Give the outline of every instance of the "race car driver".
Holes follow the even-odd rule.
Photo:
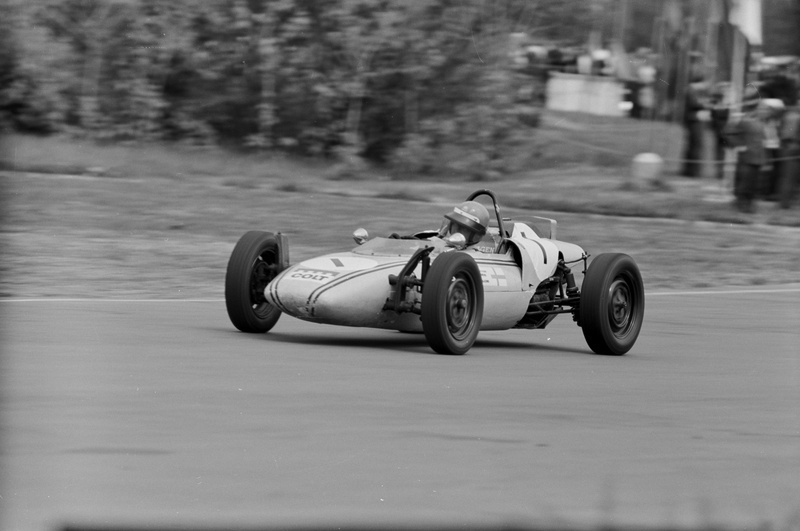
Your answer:
[[[479,243],[486,234],[489,222],[489,214],[487,209],[481,204],[475,201],[466,201],[456,206],[453,210],[444,216],[444,222],[439,232],[439,237],[446,240],[450,239],[455,234],[462,234],[465,240],[464,247],[470,247]],[[480,249],[476,249],[484,252],[493,252],[493,248],[488,250]]]

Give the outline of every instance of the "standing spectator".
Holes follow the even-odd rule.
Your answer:
[[[771,201],[777,200],[779,191],[782,161],[780,156],[781,148],[780,129],[785,108],[782,100],[774,98],[761,99],[760,105],[764,107],[763,114],[765,133],[764,143],[766,160],[760,177],[759,194],[761,198]]]
[[[648,120],[653,119],[655,106],[655,92],[654,85],[656,80],[657,72],[655,67],[652,63],[648,61],[648,56],[646,51],[642,51],[641,54],[645,61],[637,70],[637,75],[640,86],[638,93],[638,104],[640,109],[641,117]]]
[[[727,94],[727,87],[728,83],[721,83],[716,86],[711,98],[710,123],[714,138],[714,150],[715,172],[717,179],[721,181],[724,179],[725,169],[725,154],[726,148],[730,147],[725,136],[724,131],[725,127],[729,120],[730,110]]]
[[[742,112],[737,116],[733,116],[726,127],[725,132],[729,142],[738,150],[734,184],[735,205],[740,211],[750,213],[754,212],[754,200],[756,195],[760,172],[766,158],[764,143],[765,134],[763,117],[765,112],[764,107],[759,105],[758,91],[753,86],[747,86],[745,93],[745,98],[742,104]]]
[[[800,182],[800,107],[795,96],[794,101],[790,103],[784,115],[781,131],[781,150],[782,166],[779,203],[781,208],[789,208],[794,202]]]
[[[684,124],[686,131],[684,150],[684,162],[682,175],[695,178],[702,176],[703,136],[704,128],[703,117],[706,110],[700,95],[701,83],[691,83],[687,89],[684,110]]]

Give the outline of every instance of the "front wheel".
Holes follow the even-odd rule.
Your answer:
[[[483,290],[482,279],[477,264],[469,255],[457,252],[451,252],[440,255],[433,261],[424,281],[422,296],[421,319],[425,336],[432,349],[438,353],[461,355],[468,351],[474,343],[480,328],[483,312]]]
[[[623,355],[631,349],[638,337],[643,322],[644,310],[644,290],[642,278],[638,267],[632,258],[624,254],[609,253],[598,255],[590,264],[582,285],[580,301],[580,322],[586,342],[595,353],[610,355]]]
[[[234,249],[228,263],[225,282],[225,299],[228,315],[233,325],[239,330],[250,333],[266,333],[277,323],[281,311],[266,300],[264,290],[271,280],[275,278],[280,271],[280,244],[278,238],[270,232],[250,231],[240,238]]]

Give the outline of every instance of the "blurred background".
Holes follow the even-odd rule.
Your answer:
[[[363,164],[378,165],[393,175],[458,175],[476,179],[495,178],[533,166],[552,166],[588,158],[593,163],[630,163],[629,143],[642,139],[624,120],[637,119],[657,123],[638,150],[657,151],[663,159],[676,158],[682,139],[665,144],[657,137],[684,120],[687,91],[692,83],[704,82],[704,97],[709,100],[721,86],[726,104],[735,108],[748,84],[757,83],[763,97],[795,101],[798,78],[800,3],[796,0],[507,0],[494,2],[437,0],[364,2],[359,0],[4,0],[0,32],[0,118],[4,133],[78,139],[127,145],[158,142],[230,149],[252,153],[277,152],[340,162],[345,172],[363,170]],[[2,163],[6,169],[29,165],[47,166],[47,150],[61,166],[82,163],[35,143],[38,161],[25,158],[26,139],[17,137],[17,157],[7,151]],[[558,112],[578,113],[578,132],[565,139],[547,118]],[[587,133],[581,114],[603,118]]]

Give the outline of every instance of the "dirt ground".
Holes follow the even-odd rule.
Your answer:
[[[305,175],[263,179],[205,176],[186,178],[138,178],[10,172],[0,172],[5,214],[0,235],[2,273],[0,295],[10,297],[222,298],[225,269],[229,255],[238,238],[247,230],[281,231],[289,236],[292,262],[353,246],[352,230],[364,226],[373,236],[438,227],[442,214],[477,188],[493,188],[502,204],[523,205],[547,193],[547,188],[530,181],[508,181],[489,183],[406,183],[391,181],[333,181]],[[763,223],[775,205],[766,204],[760,209],[765,213],[745,224],[528,210],[503,208],[504,217],[530,213],[558,219],[558,238],[581,245],[592,254],[603,252],[625,252],[637,259],[648,290],[685,290],[697,288],[783,284],[800,281],[800,229]],[[684,186],[672,193],[702,193],[706,186],[699,182],[694,189]],[[631,208],[636,209],[636,197],[656,192],[639,191],[630,196]],[[567,183],[582,178],[564,171]]]

